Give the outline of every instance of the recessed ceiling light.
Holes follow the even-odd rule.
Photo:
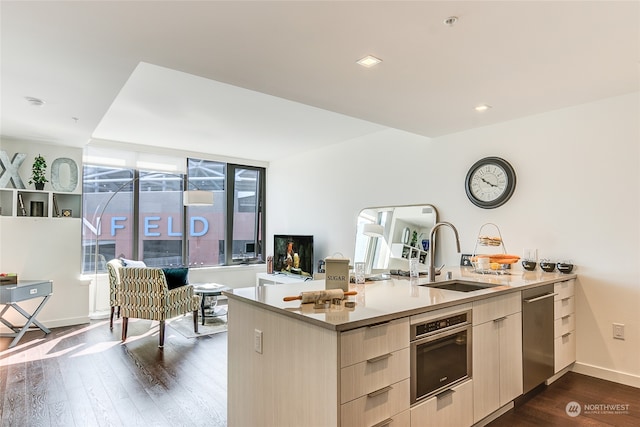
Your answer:
[[[45,103],[46,102],[41,99],[33,97],[27,96],[24,97],[24,98],[30,105],[35,106],[41,106],[45,104]]]
[[[458,17],[454,16],[450,16],[444,20],[444,24],[449,25],[447,26],[452,26],[456,24],[458,20]]]
[[[357,62],[360,65],[367,68],[370,68],[377,65],[382,62],[382,60],[373,56],[369,55],[368,55],[355,62]]]
[[[491,106],[486,104],[483,104],[476,106],[475,109],[477,112],[484,112],[493,107]]]

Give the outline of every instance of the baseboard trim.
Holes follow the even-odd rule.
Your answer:
[[[576,362],[571,370],[574,372],[610,381],[634,387],[640,388],[640,376],[628,373],[622,372],[587,364],[578,362]]]
[[[574,364],[571,364],[558,372],[558,373],[546,380],[544,384],[549,385],[557,380],[567,373],[567,372],[572,371],[573,365]]]
[[[79,317],[70,318],[62,319],[58,319],[54,320],[44,321],[42,323],[49,328],[55,328],[60,327],[77,325],[89,323],[90,321],[89,316],[83,316]]]
[[[510,410],[514,408],[514,401],[512,401],[487,416],[473,425],[473,427],[483,427],[490,423],[504,414]]]
[[[82,316],[80,317],[62,319],[48,320],[36,319],[40,322],[46,327],[50,329],[53,328],[78,325],[90,323],[90,318],[87,316]],[[4,325],[0,325],[0,333],[12,333],[14,332]],[[29,331],[35,331],[40,330],[32,324]],[[25,323],[23,320],[17,327],[21,328]]]

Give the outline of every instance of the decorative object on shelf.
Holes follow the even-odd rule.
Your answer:
[[[422,245],[424,251],[428,251],[429,249],[430,244],[429,239],[424,239],[421,241]]]
[[[497,157],[486,157],[473,164],[466,175],[465,184],[466,193],[470,201],[475,205],[481,208],[488,209],[496,208],[507,202],[514,193],[516,182],[516,175],[512,166],[504,159]]]
[[[402,232],[402,242],[403,244],[407,244],[409,243],[410,229],[407,227],[405,227]]]
[[[31,178],[28,183],[30,184],[34,184],[36,190],[44,190],[44,184],[49,181],[45,178],[45,173],[47,165],[45,158],[39,154],[39,155],[35,157],[32,166],[32,173]]]
[[[21,211],[22,216],[27,216],[26,210],[24,205],[24,201],[21,193],[18,193],[17,197]]]
[[[56,217],[60,217],[60,212],[58,207],[56,195],[54,193],[52,196],[53,202],[54,214]]]
[[[30,216],[35,217],[43,217],[44,215],[44,202],[40,201],[31,201],[30,204]]]
[[[418,236],[417,231],[413,231],[412,234],[410,246],[416,247],[417,246],[417,242]]]
[[[62,209],[62,217],[72,217],[72,210],[70,209]]]

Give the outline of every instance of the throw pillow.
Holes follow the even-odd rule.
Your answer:
[[[166,280],[167,284],[169,290],[174,289],[178,287],[183,286],[188,284],[188,268],[184,267],[180,268],[164,268],[162,269],[165,275]]]
[[[122,261],[124,267],[146,267],[146,264],[142,261],[131,260],[123,258],[121,258],[121,262]]]

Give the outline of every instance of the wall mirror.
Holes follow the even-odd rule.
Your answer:
[[[356,233],[354,262],[364,262],[366,275],[371,275],[387,273],[391,270],[409,271],[409,259],[418,258],[420,271],[427,271],[429,262],[428,252],[431,246],[429,235],[432,228],[438,221],[436,208],[431,204],[417,205],[373,207],[363,209],[358,215]]]

